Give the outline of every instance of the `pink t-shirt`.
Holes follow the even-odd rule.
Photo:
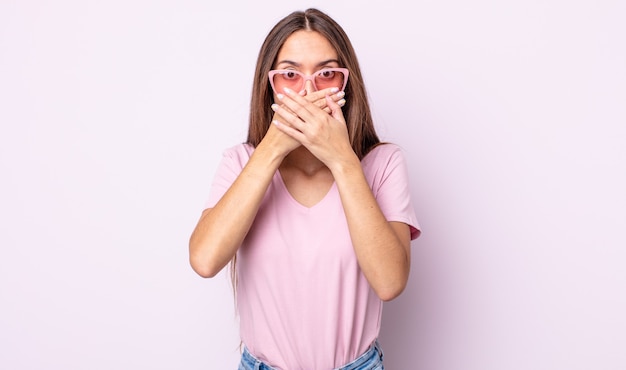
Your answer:
[[[237,265],[238,280],[237,293],[237,305],[240,318],[240,334],[243,342],[253,356],[278,369],[333,369],[350,362],[366,351],[379,334],[382,309],[382,302],[371,288],[359,267],[352,245],[344,212],[336,183],[319,203],[309,208],[300,204],[291,196],[277,170],[266,193],[254,222],[238,252]],[[395,144],[383,144],[373,149],[362,161],[363,171],[377,201],[387,220],[403,222],[411,226],[411,239],[417,238],[420,232],[411,200],[405,161],[401,151]],[[246,144],[240,144],[225,151],[210,192],[207,208],[213,207],[234,181],[249,159],[254,148]]]

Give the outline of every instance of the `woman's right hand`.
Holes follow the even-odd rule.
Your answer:
[[[275,112],[272,118],[272,123],[270,123],[268,130],[262,141],[260,145],[266,145],[273,150],[278,150],[279,155],[283,158],[301,145],[298,141],[292,138],[279,130],[273,122],[276,120],[280,120],[280,116]]]

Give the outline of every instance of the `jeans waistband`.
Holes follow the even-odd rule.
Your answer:
[[[341,367],[332,370],[355,370],[360,368],[365,365],[372,365],[364,368],[365,369],[369,369],[382,362],[383,356],[383,352],[377,339],[370,347],[366,352],[353,361]]]
[[[377,339],[365,353],[364,353],[356,359],[349,363],[333,370],[349,370],[377,368],[376,365],[382,363],[383,356],[383,352]],[[269,370],[276,370],[276,369],[254,357],[244,345],[240,369]],[[370,365],[371,363],[372,367],[362,367],[365,365]]]

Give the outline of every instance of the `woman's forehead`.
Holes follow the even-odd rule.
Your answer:
[[[302,30],[296,32],[289,36],[279,51],[277,58],[277,63],[288,61],[294,64],[318,64],[323,61],[333,60],[337,60],[337,52],[329,41],[322,35],[315,31]]]

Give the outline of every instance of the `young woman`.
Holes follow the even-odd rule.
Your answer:
[[[190,240],[190,261],[194,270],[203,277],[212,277],[232,261],[242,342],[244,347],[240,369],[382,369],[382,352],[377,342],[382,312],[382,303],[399,295],[406,285],[410,267],[410,241],[419,235],[419,227],[411,203],[405,161],[399,148],[392,144],[382,144],[376,135],[359,66],[352,45],[341,27],[324,13],[311,9],[288,15],[271,30],[260,50],[254,80],[247,142],[226,150],[212,185],[208,201]]]

